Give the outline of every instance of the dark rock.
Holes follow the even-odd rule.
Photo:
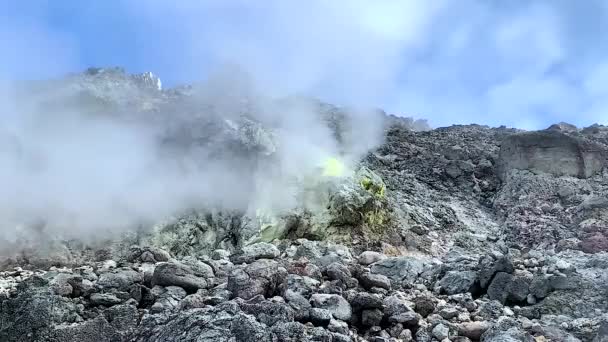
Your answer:
[[[508,293],[508,300],[515,302],[525,302],[529,293],[530,293],[529,286],[529,280],[523,277],[518,276],[514,276],[507,289]]]
[[[361,312],[361,324],[365,326],[376,326],[380,325],[381,322],[383,317],[383,312],[379,309],[366,309]]]
[[[294,320],[294,313],[290,306],[280,303],[276,303],[265,300],[260,303],[244,303],[240,304],[241,309],[246,313],[255,316],[258,322],[260,322],[270,327],[279,322],[290,322]]]
[[[329,280],[338,280],[344,282],[348,282],[352,276],[350,270],[344,264],[334,262],[325,267],[323,272]]]
[[[537,275],[539,276],[534,276],[532,280],[529,288],[532,295],[539,299],[545,298],[552,290],[550,282],[550,276],[542,275]]]
[[[126,304],[122,304],[113,306],[105,310],[103,314],[115,333],[121,337],[119,338],[125,340],[135,332],[139,319],[139,313],[137,309],[134,305]]]
[[[263,295],[269,298],[282,291],[281,288],[286,277],[286,270],[280,266],[277,262],[265,259],[260,259],[248,265],[243,269],[236,269],[232,271],[228,279],[227,288],[232,294],[232,298],[237,298],[250,299],[258,295]]]
[[[417,297],[414,301],[415,307],[415,311],[419,313],[422,317],[426,317],[435,311],[435,303],[431,298],[425,297]]]
[[[512,262],[508,257],[502,256],[498,260],[494,261],[491,257],[487,256],[487,257],[481,259],[479,266],[479,276],[480,286],[483,288],[487,288],[491,281],[493,276],[498,272],[513,273],[514,269]]]
[[[333,342],[334,333],[331,333],[320,327],[311,327],[295,322],[291,322],[289,323],[279,323],[272,327],[271,332],[277,338],[272,341],[283,342]]]
[[[488,288],[487,293],[489,299],[496,300],[504,304],[509,296],[509,287],[513,279],[513,276],[507,273],[503,272],[498,272],[495,276]]]
[[[391,323],[398,323],[403,324],[403,326],[411,328],[416,327],[417,327],[419,322],[421,318],[420,314],[417,313],[412,311],[408,311],[410,312],[405,312],[397,314],[392,315],[388,317],[388,321]]]
[[[329,310],[318,308],[311,308],[309,313],[310,321],[316,326],[321,326],[325,327],[328,326],[332,318],[332,314]]]
[[[272,342],[272,334],[266,326],[256,321],[254,317],[241,312],[236,304],[220,305],[220,306],[182,311],[162,319],[154,315],[146,315],[141,319],[140,327],[134,335],[131,340],[135,342],[161,341],[172,342],[227,342],[233,340],[248,342]]]
[[[56,322],[74,322],[78,316],[76,306],[70,299],[53,294],[49,289],[43,288],[49,284],[44,280],[40,278],[35,278],[27,281],[21,285],[21,289],[16,296],[0,301],[0,341],[15,341],[19,342],[40,341],[45,341],[45,337],[53,329]]]
[[[477,273],[473,271],[450,271],[438,282],[443,292],[449,295],[458,294],[456,293],[472,292],[476,284],[477,278]]]
[[[369,309],[382,308],[383,304],[382,299],[377,296],[364,292],[358,292],[354,297],[350,303],[353,309],[357,311],[365,309]]]

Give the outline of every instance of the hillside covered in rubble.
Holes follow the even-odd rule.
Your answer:
[[[425,121],[390,115],[378,109],[343,108],[305,97],[273,98],[261,96],[246,82],[222,76],[197,85],[165,89],[153,73],[130,75],[121,69],[94,68],[59,79],[23,82],[1,91],[15,101],[1,110],[19,112],[23,118],[0,128],[0,175],[15,182],[6,185],[6,198],[0,202],[0,341],[325,341],[329,342],[384,341],[608,341],[608,127],[597,125],[581,128],[561,122],[539,131],[472,125],[430,128]]]

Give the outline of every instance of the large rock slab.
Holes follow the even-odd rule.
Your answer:
[[[606,148],[600,145],[584,139],[571,136],[558,131],[549,130],[516,134],[506,137],[502,142],[499,154],[498,166],[498,175],[504,181],[509,171],[514,169],[545,173],[560,176],[571,176],[581,178],[588,178],[601,171],[607,164],[607,158],[608,154]]]
[[[380,274],[385,276],[395,283],[400,283],[402,280],[412,284],[424,270],[425,260],[408,256],[404,256],[402,257],[392,257],[381,260],[371,265],[371,274]]]

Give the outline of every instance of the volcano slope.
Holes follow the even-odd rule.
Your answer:
[[[377,113],[367,119],[382,122],[383,141],[342,170],[338,156],[325,163],[326,174],[345,173],[336,179],[297,180],[298,205],[280,212],[201,206],[178,213],[170,220],[140,223],[138,227],[93,241],[66,237],[42,225],[5,244],[0,271],[0,341],[490,341],[608,341],[608,127],[597,125],[582,129],[563,123],[535,132],[472,125],[430,129],[422,123]],[[38,85],[36,94],[52,92],[53,105],[83,108],[92,113],[111,113],[160,122],[167,129],[161,139],[164,153],[177,154],[185,152],[196,161],[229,154],[238,157],[239,165],[267,171],[264,165],[281,149],[269,125],[245,111],[225,121],[222,110],[197,100],[195,88],[161,90],[153,74],[129,75],[117,69],[93,69],[66,79]],[[305,100],[332,133],[338,146],[348,140],[349,118],[344,110],[326,104]],[[259,188],[251,187],[244,197],[256,195]],[[294,99],[274,105],[292,107]]]

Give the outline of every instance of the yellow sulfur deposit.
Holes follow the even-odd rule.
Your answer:
[[[323,176],[328,177],[339,177],[343,175],[344,175],[345,170],[345,166],[344,165],[341,161],[336,158],[330,157],[325,160],[323,170]]]

